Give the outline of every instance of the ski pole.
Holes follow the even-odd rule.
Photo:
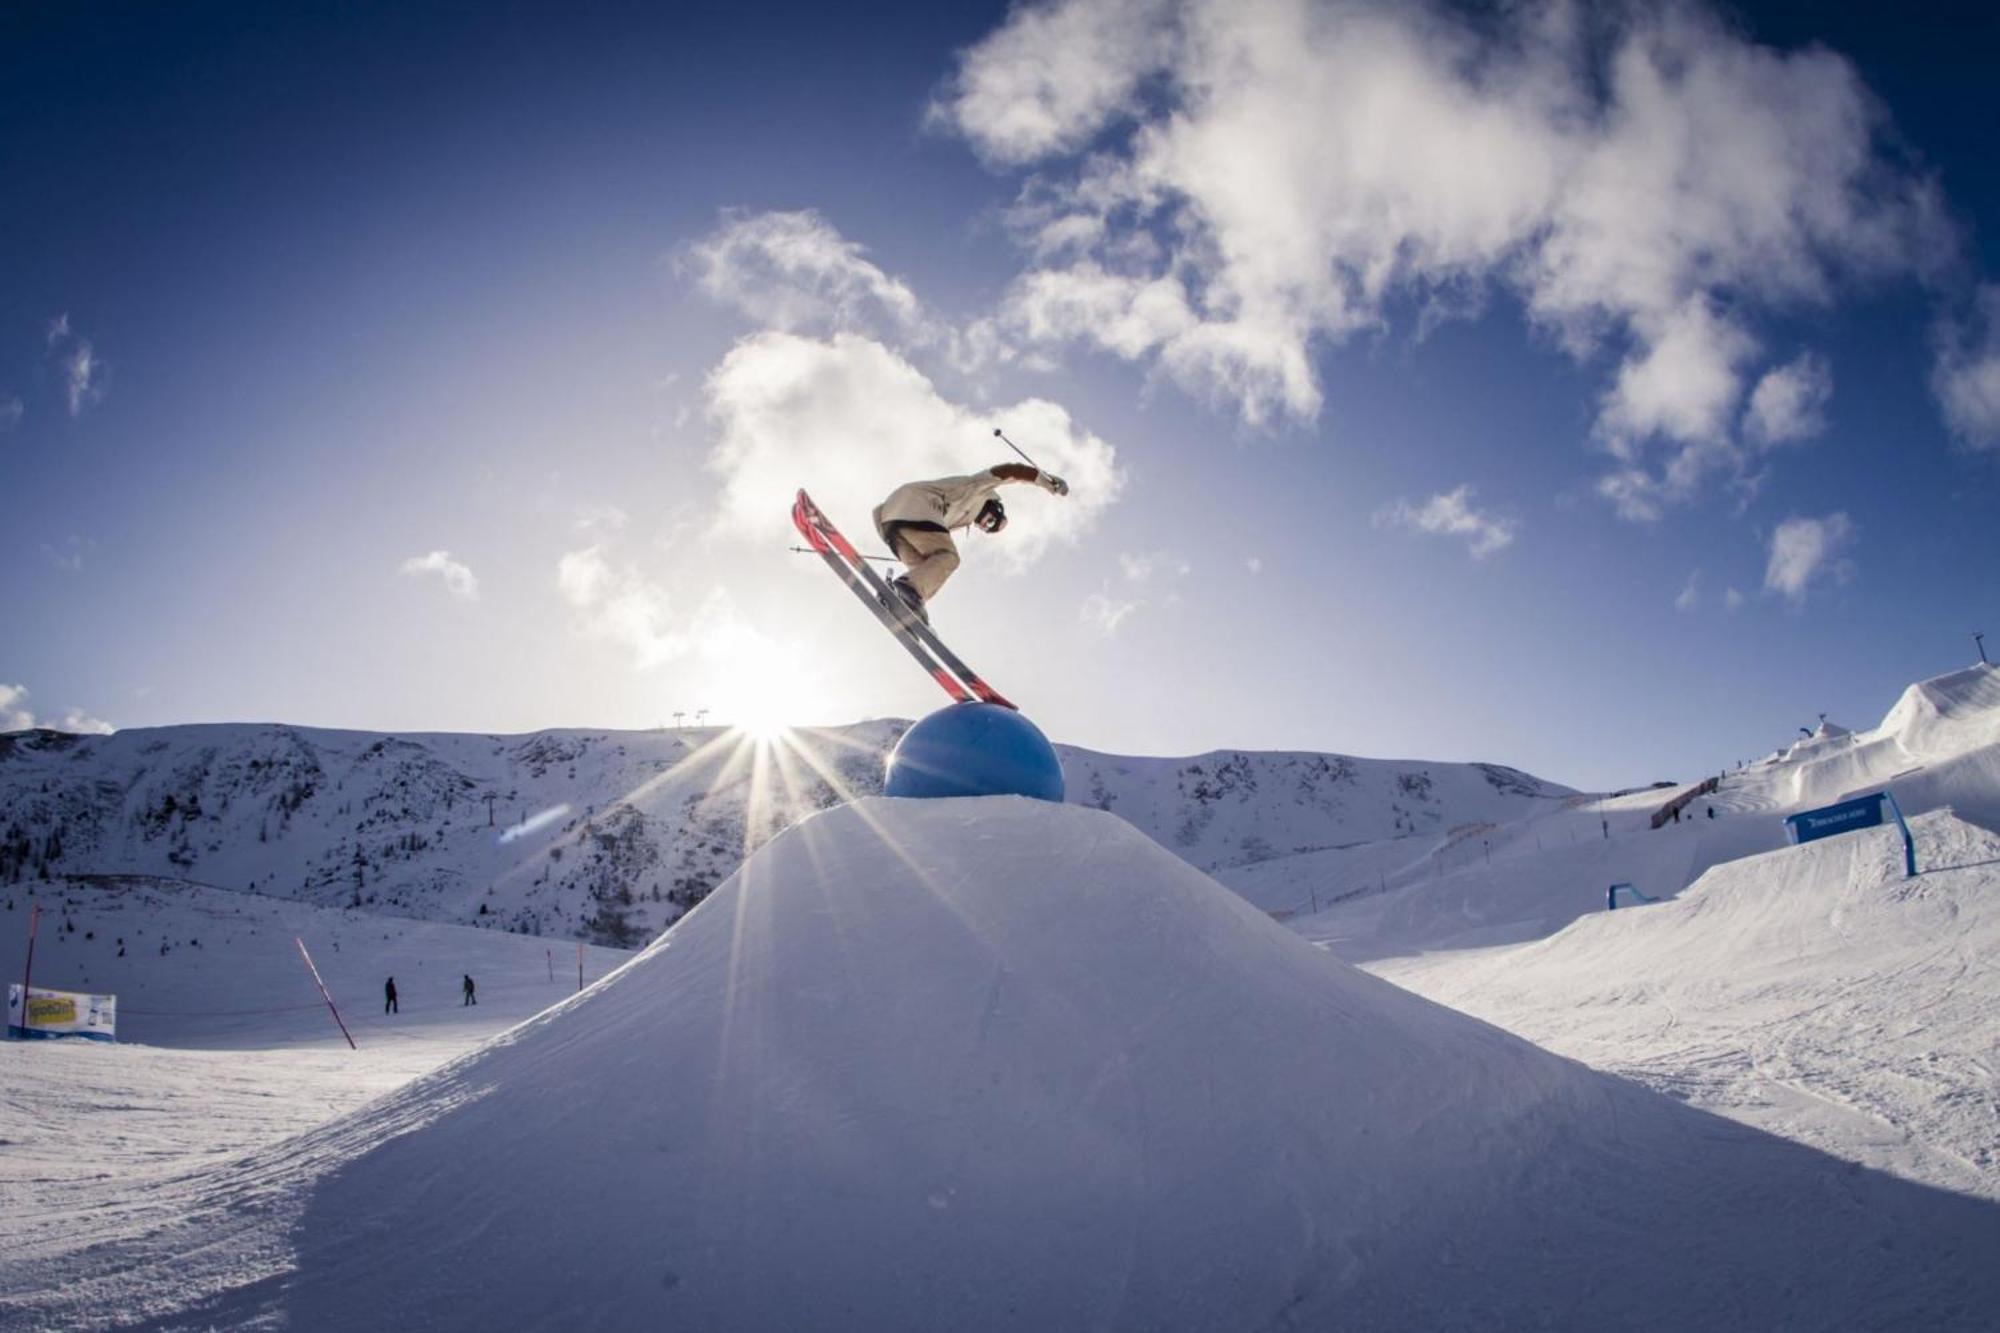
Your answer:
[[[994,436],[1001,439],[1018,455],[1031,466],[1036,468],[1037,472],[1042,471],[1039,465],[1004,434],[1001,428],[996,427],[993,431]]]
[[[857,552],[858,558],[885,563],[898,563],[893,557],[861,553]],[[811,554],[821,554],[813,549],[793,546],[786,549],[796,553]]]

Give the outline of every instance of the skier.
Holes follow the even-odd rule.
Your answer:
[[[385,1015],[392,1013],[399,1013],[397,989],[392,975],[386,980],[384,989],[385,999]]]
[[[959,565],[960,559],[951,532],[973,525],[990,534],[1001,532],[1007,521],[1004,505],[993,492],[1007,482],[1038,484],[1056,496],[1067,496],[1070,487],[1062,478],[1025,464],[1006,462],[974,474],[907,483],[897,488],[872,513],[877,532],[906,570],[889,583],[903,605],[890,607],[902,618],[928,622],[926,606]]]
[[[474,1005],[477,1003],[474,982],[468,973],[463,976],[462,988],[463,998],[462,1007]]]

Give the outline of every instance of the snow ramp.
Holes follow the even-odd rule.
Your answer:
[[[1339,963],[1107,813],[1005,797],[949,801],[864,800],[811,818],[774,841],[648,951],[573,999],[367,1108],[193,1185],[182,1209],[25,1275],[0,1263],[0,1313],[21,1323],[366,1329],[1248,1330],[1349,1328],[1978,1326],[2000,1301],[2000,1209],[1852,1166],[1592,1071]]]

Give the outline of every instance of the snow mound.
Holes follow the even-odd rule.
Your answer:
[[[1896,736],[1913,753],[1928,756],[1954,753],[1975,744],[2000,744],[2000,668],[1982,664],[1911,685],[1884,719],[1881,730]]]
[[[1868,1172],[1585,1069],[1338,963],[1111,815],[1016,798],[861,802],[812,818],[772,842],[652,948],[580,995],[384,1100],[205,1181],[186,1211],[57,1263],[0,1265],[0,1306],[49,1323],[144,1318],[341,1330],[416,1322],[450,1328],[1185,1329],[1566,1326],[1652,1328],[1977,1324],[2000,1298],[2000,1209]]]

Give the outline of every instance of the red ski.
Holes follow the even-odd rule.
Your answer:
[[[954,700],[967,703],[975,699],[1013,709],[1014,705],[985,682],[939,639],[927,624],[906,621],[891,610],[892,591],[847,539],[838,531],[802,488],[792,508],[793,522],[809,545],[932,677]]]

